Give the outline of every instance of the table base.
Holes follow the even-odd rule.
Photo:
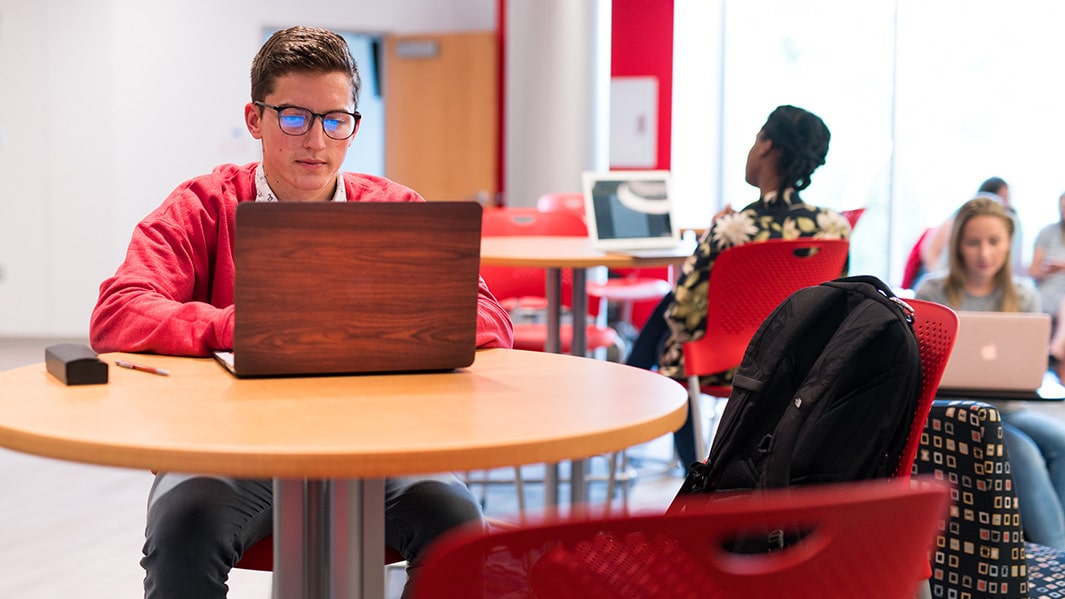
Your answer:
[[[274,479],[274,552],[273,599],[349,599],[355,597],[384,597],[384,479],[315,480]]]

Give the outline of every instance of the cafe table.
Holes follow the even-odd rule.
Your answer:
[[[100,465],[274,480],[274,599],[382,598],[384,580],[383,481],[388,476],[488,468],[585,458],[642,443],[677,429],[685,421],[686,391],[677,382],[650,372],[613,363],[544,352],[494,349],[478,351],[472,366],[449,372],[376,375],[236,379],[211,359],[122,354],[100,355],[111,365],[108,384],[66,386],[48,373],[43,362],[0,373],[0,446],[35,455]],[[117,358],[169,371],[168,377],[112,366]]]
[[[481,265],[541,268],[545,271],[545,297],[547,301],[545,351],[556,353],[560,351],[560,329],[562,312],[561,283],[563,269],[572,270],[572,332],[571,353],[576,356],[585,356],[587,350],[586,333],[588,308],[587,303],[587,270],[595,267],[628,268],[676,267],[686,259],[690,252],[680,255],[664,255],[657,257],[637,257],[623,253],[605,252],[594,247],[592,242],[587,236],[482,236],[481,247]],[[584,503],[587,499],[584,481],[587,467],[582,460],[573,460],[570,471],[570,500],[573,505]],[[545,501],[550,505],[558,504],[559,468],[557,464],[548,464],[545,474]]]
[[[638,257],[623,253],[606,252],[595,248],[588,237],[576,236],[500,236],[481,238],[481,265],[542,268],[546,271],[547,335],[545,351],[558,353],[560,346],[559,333],[562,310],[561,285],[563,269],[571,269],[573,285],[572,293],[573,335],[571,354],[581,356],[585,355],[587,347],[585,334],[587,322],[587,269],[596,267],[619,268],[635,268],[674,267],[679,265],[691,254],[650,257]]]

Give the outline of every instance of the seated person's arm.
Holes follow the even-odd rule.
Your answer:
[[[167,202],[138,225],[133,234],[125,259],[113,276],[102,283],[99,297],[90,320],[90,341],[96,351],[151,352],[172,355],[205,356],[214,350],[231,348],[233,325],[232,285],[233,277],[231,255],[215,257],[218,232],[214,220],[203,210],[183,208],[176,202]]]
[[[479,278],[478,308],[476,342],[478,348],[513,348],[513,325],[509,315],[500,305],[491,293],[483,279]]]

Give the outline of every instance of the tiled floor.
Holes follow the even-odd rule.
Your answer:
[[[37,457],[0,449],[0,475],[4,480],[0,493],[0,599],[76,598],[81,599],[112,599],[142,596],[142,572],[138,564],[143,538],[145,499],[153,477],[148,472],[80,464]],[[671,474],[641,477],[631,488],[629,507],[633,510],[664,510],[680,483],[675,470]],[[86,341],[58,339],[0,339],[0,371],[44,361],[44,347],[53,343]],[[270,595],[270,574],[235,570],[230,578],[230,599],[268,599]],[[512,485],[492,484],[486,494],[481,486],[473,487],[475,494],[485,498],[486,511],[491,515],[510,516],[517,512]],[[668,436],[633,450],[632,455],[643,458],[641,467],[661,470],[661,463],[671,458],[671,440]],[[542,506],[542,489],[533,483],[526,490],[530,513]],[[602,506],[605,483],[593,481],[590,490],[591,499]],[[605,467],[603,459],[592,460],[592,476],[601,475]],[[524,476],[535,479],[539,476],[537,467],[525,467]],[[510,470],[500,470],[496,476],[509,476]],[[620,496],[611,504],[621,510]]]

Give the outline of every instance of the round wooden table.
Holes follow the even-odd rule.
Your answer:
[[[559,349],[559,329],[562,307],[560,292],[561,286],[561,269],[572,269],[573,290],[572,307],[573,319],[571,353],[582,357],[586,353],[587,297],[587,269],[601,266],[611,268],[648,268],[680,265],[689,255],[665,255],[658,257],[640,257],[619,253],[610,253],[594,248],[590,238],[574,236],[501,236],[497,237],[481,237],[481,263],[485,265],[544,268],[546,272],[546,297],[548,302],[546,351],[558,353]]]
[[[101,465],[275,479],[275,597],[380,597],[383,592],[383,478],[387,476],[485,468],[586,457],[639,444],[679,428],[685,419],[687,395],[681,384],[651,372],[607,362],[542,352],[483,350],[470,368],[444,373],[258,379],[236,379],[210,359],[121,354],[101,355],[108,363],[117,358],[169,370],[170,377],[111,367],[109,385],[66,386],[49,375],[42,363],[0,373],[0,446],[36,455]]]

